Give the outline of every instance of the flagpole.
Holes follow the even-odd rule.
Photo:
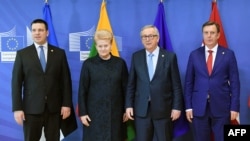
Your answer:
[[[45,0],[45,3],[48,3],[48,0]]]
[[[212,0],[212,1],[216,3],[216,0]]]

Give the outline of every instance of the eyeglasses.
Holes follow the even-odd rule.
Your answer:
[[[146,39],[152,40],[153,38],[159,36],[157,35],[145,35],[141,36],[142,41],[143,40],[148,40]]]

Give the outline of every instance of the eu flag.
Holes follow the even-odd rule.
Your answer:
[[[165,49],[168,51],[173,51],[173,50],[169,34],[165,18],[165,13],[164,6],[162,2],[160,2],[158,6],[158,9],[154,24],[158,29],[159,31],[160,36],[159,45],[160,47]],[[185,116],[185,111],[183,110],[180,117],[175,121],[174,122],[174,137],[177,137],[182,135],[188,132],[189,130],[189,124]]]
[[[6,51],[4,52],[11,51],[16,51],[20,49],[24,46],[24,37],[20,36],[15,36],[13,37],[1,37],[1,51]]]
[[[160,2],[158,6],[158,9],[154,24],[156,26],[159,31],[160,36],[159,45],[160,47],[166,49],[168,51],[173,51],[172,45],[169,34],[165,18],[165,13],[164,6],[162,2]]]
[[[90,51],[90,50],[92,46],[93,41],[94,43],[93,39],[93,36],[80,36],[80,47],[81,49],[79,50],[84,51]]]
[[[45,3],[43,10],[43,16],[45,21],[47,22],[48,26],[49,33],[48,38],[48,42],[53,45],[56,46],[58,46],[58,44],[56,36],[53,25],[52,20],[52,18],[49,4],[47,3]]]
[[[46,2],[43,8],[43,15],[44,19],[47,23],[48,24],[48,28],[49,32],[48,41],[51,45],[58,46],[58,44],[56,36],[53,25],[51,13],[49,4]],[[61,132],[60,139],[62,139],[71,133],[75,130],[77,129],[77,124],[75,119],[75,115],[74,111],[71,110],[72,112],[68,118],[64,120],[62,120],[61,127]],[[71,105],[71,109],[73,109],[73,105]]]

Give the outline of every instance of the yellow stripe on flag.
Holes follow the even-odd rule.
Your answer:
[[[106,8],[106,2],[104,1],[103,0],[100,11],[100,15],[97,28],[96,27],[96,31],[101,30],[99,29],[104,29],[108,30],[113,33],[111,25],[109,19],[108,14]],[[112,44],[111,51],[112,55],[119,57],[119,54],[115,38],[114,37]],[[90,52],[89,57],[92,57],[96,55],[97,53],[95,46],[95,44],[93,44]]]

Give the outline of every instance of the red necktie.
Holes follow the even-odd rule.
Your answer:
[[[212,50],[208,50],[209,54],[207,61],[207,66],[209,75],[211,75],[212,69],[213,57],[212,53],[214,52]]]

